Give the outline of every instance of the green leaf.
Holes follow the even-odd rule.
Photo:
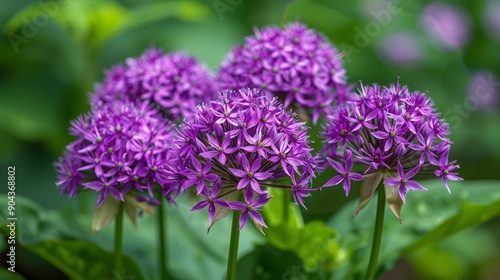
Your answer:
[[[52,264],[72,279],[107,279],[111,277],[115,279],[129,279],[126,277],[135,277],[132,279],[143,279],[141,272],[133,260],[124,255],[124,269],[121,271],[115,271],[113,268],[113,253],[104,250],[95,244],[76,240],[48,240],[43,242],[26,245],[23,246]]]
[[[420,182],[429,191],[412,192],[408,193],[406,203],[403,207],[401,213],[403,223],[399,224],[398,220],[390,212],[386,211],[380,259],[381,272],[385,271],[401,256],[408,255],[430,246],[461,230],[479,225],[495,217],[500,216],[500,183],[495,181],[451,182],[452,195],[448,194],[440,180],[425,180]],[[348,204],[327,223],[338,230],[342,247],[346,252],[350,261],[347,265],[336,271],[334,279],[349,279],[359,277],[365,270],[368,262],[375,217],[375,203],[371,202],[356,218],[351,219],[350,215],[356,207],[355,202]]]
[[[284,205],[283,206],[284,195],[292,195],[288,189],[279,189],[271,188],[268,191],[270,196],[274,197],[263,207],[266,223],[268,227],[264,231],[269,242],[278,249],[293,251],[300,245],[300,229],[304,227],[304,225],[300,211],[297,206],[291,203],[287,203],[289,213],[288,220],[285,220],[283,215]]]
[[[25,278],[21,275],[15,272],[10,271],[6,268],[4,267],[0,267],[0,279],[7,280],[24,280]]]
[[[196,202],[179,197],[177,201],[178,207],[167,207],[165,212],[167,233],[167,249],[169,256],[169,267],[174,277],[181,279],[220,279],[225,273],[231,223],[230,219],[223,219],[211,228],[211,233],[207,233],[208,218],[206,210],[191,212],[190,209]],[[21,196],[16,196],[16,215],[23,218],[18,220],[18,239],[22,245],[27,247],[30,251],[48,246],[62,245],[62,252],[76,252],[67,248],[65,243],[60,243],[61,240],[83,242],[104,252],[113,250],[114,227],[106,227],[93,236],[91,231],[92,217],[90,212],[86,215],[79,214],[77,207],[62,207],[59,212],[49,211]],[[134,257],[145,279],[158,279],[158,250],[156,236],[156,218],[150,215],[138,216],[136,226],[126,218],[124,225],[124,254]],[[250,225],[241,230],[239,249],[240,256],[250,252],[255,244],[263,241],[263,236]],[[93,266],[95,262],[102,260],[90,257],[90,253],[84,258],[75,257],[86,266]],[[44,253],[33,252],[58,267],[65,263],[55,263],[60,256],[56,260]],[[95,206],[96,194],[87,192],[89,206]],[[1,219],[5,221],[7,208],[1,207],[0,212]],[[0,205],[7,205],[7,199],[5,195],[0,195]],[[76,200],[70,200],[69,204],[75,204]],[[36,247],[28,247],[35,243]],[[52,245],[42,245],[48,242]],[[100,278],[85,278],[89,279],[102,279]],[[60,269],[65,273],[68,271]]]
[[[318,266],[323,264],[324,269],[331,271],[337,266],[337,257],[339,254],[339,243],[336,241],[337,237],[337,232],[333,229],[329,227],[322,221],[310,221],[301,231],[301,235],[300,245],[296,250],[297,255],[303,260],[304,267],[306,271],[314,271]]]
[[[138,8],[133,10],[125,17],[123,22],[120,26],[120,30],[122,31],[140,27],[170,17],[177,17],[183,20],[190,21],[202,21],[207,18],[210,14],[209,10],[205,6],[193,1],[171,1],[163,3],[157,3]]]
[[[304,271],[302,267],[302,261],[294,254],[290,252],[285,252],[268,245],[257,246],[253,252],[245,256],[238,261],[237,268],[237,274],[236,278],[240,280],[249,280],[258,279],[263,280],[286,279],[321,279],[318,274]]]

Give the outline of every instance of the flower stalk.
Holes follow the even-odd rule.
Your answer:
[[[228,259],[227,271],[226,280],[232,280],[236,279],[236,269],[237,261],[238,247],[240,230],[239,229],[239,217],[240,211],[234,211],[233,214],[232,224],[231,231],[230,245]]]
[[[123,202],[119,202],[119,207],[115,220],[115,231],[114,258],[114,268],[117,273],[121,273],[123,265],[122,264],[122,255],[123,255],[122,251],[123,237],[123,216],[124,204]]]
[[[374,279],[376,274],[382,236],[384,219],[385,203],[385,191],[384,187],[378,187],[378,202],[377,207],[375,227],[374,232],[371,252],[369,264],[366,275],[365,279],[370,280]]]
[[[167,267],[167,263],[168,257],[167,259],[166,238],[165,223],[164,202],[164,198],[160,189],[158,192],[158,201],[159,199],[158,213],[157,218],[158,216],[158,230],[159,252],[159,257],[160,263],[159,267],[161,279],[168,280],[169,276]]]

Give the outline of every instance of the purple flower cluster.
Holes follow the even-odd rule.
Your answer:
[[[179,160],[166,168],[170,184],[179,186],[182,191],[193,186],[204,199],[193,207],[193,210],[200,210],[208,207],[209,227],[214,222],[214,218],[224,216],[232,210],[243,210],[240,219],[240,229],[244,226],[250,217],[259,229],[266,224],[257,210],[271,200],[265,188],[270,187],[286,188],[291,190],[296,204],[304,205],[303,197],[308,196],[310,190],[309,183],[314,174],[315,162],[311,154],[306,127],[296,120],[294,115],[286,111],[280,103],[255,89],[244,89],[237,91],[226,91],[220,94],[218,99],[207,104],[199,105],[192,119],[184,122],[180,127],[176,147]]]
[[[315,124],[321,115],[330,109],[331,104],[340,104],[347,98],[352,88],[346,85],[345,71],[336,48],[331,45],[328,40],[316,32],[297,22],[287,25],[283,30],[273,26],[259,30],[255,29],[255,36],[247,37],[243,46],[238,46],[229,53],[219,70],[218,80],[220,88],[226,89],[257,88],[272,96],[276,96],[284,102],[285,108],[292,106],[305,109]]]
[[[410,92],[407,87],[403,87],[398,83],[383,88],[378,85],[368,86],[361,86],[360,93],[348,104],[338,108],[328,117],[328,121],[322,136],[325,140],[326,145],[324,151],[330,164],[340,175],[333,177],[325,186],[337,185],[342,182],[347,196],[350,189],[350,180],[359,181],[363,179],[360,202],[356,214],[365,206],[383,177],[389,205],[399,219],[399,209],[405,201],[407,189],[416,190],[424,190],[422,186],[411,179],[416,175],[433,172],[436,176],[441,178],[445,186],[449,191],[447,180],[462,180],[454,171],[460,167],[453,161],[449,162],[448,158],[451,142],[448,138],[448,126],[435,111],[433,103],[424,92]],[[359,174],[351,171],[353,163],[364,166],[363,177]]]
[[[182,121],[182,118],[190,118],[197,104],[208,101],[214,98],[214,89],[211,75],[207,69],[198,63],[196,59],[183,53],[174,53],[165,55],[159,50],[151,48],[140,57],[127,59],[125,66],[117,65],[111,70],[106,72],[106,78],[103,84],[97,86],[94,93],[91,97],[91,104],[95,107],[101,107],[119,100],[131,101],[137,104],[147,101],[155,106],[155,108],[163,112],[164,116],[173,121]]]
[[[172,157],[172,124],[162,117],[161,113],[144,103],[139,107],[129,102],[117,101],[93,110],[71,122],[70,134],[78,138],[66,147],[65,153],[56,164],[58,175],[58,180],[56,184],[63,194],[67,194],[71,197],[75,196],[81,187],[99,192],[97,207],[101,206],[109,194],[120,201],[124,201],[124,196],[130,192],[143,192],[147,190],[150,196],[153,196],[153,186],[156,181],[162,186],[164,195],[170,199],[176,196],[179,190],[172,187],[167,188],[165,182],[166,178],[163,167]],[[153,205],[155,200],[141,196],[142,201],[150,201]]]

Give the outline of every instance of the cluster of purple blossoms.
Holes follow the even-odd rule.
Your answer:
[[[106,78],[103,84],[97,86],[94,93],[91,97],[91,104],[95,107],[101,107],[119,100],[127,100],[139,105],[146,100],[169,119],[175,122],[191,116],[196,105],[203,102],[207,102],[215,97],[214,93],[213,80],[209,71],[194,58],[183,53],[175,53],[164,55],[161,50],[150,48],[140,58],[127,58],[125,66],[117,65],[111,70],[106,72]]]
[[[433,103],[424,92],[409,92],[408,87],[403,87],[398,83],[383,88],[378,85],[368,86],[361,86],[360,94],[353,98],[352,102],[336,109],[328,118],[326,127],[322,135],[326,143],[324,152],[330,164],[339,174],[326,183],[325,186],[333,186],[342,182],[347,196],[350,189],[351,180],[358,181],[362,180],[360,195],[360,203],[355,215],[365,207],[379,183],[383,178],[387,197],[387,201],[394,214],[400,219],[400,209],[406,198],[407,189],[414,190],[425,190],[421,185],[412,179],[416,174],[434,174],[442,179],[445,186],[449,191],[447,180],[462,180],[454,171],[460,167],[455,162],[448,159],[451,142],[448,138],[448,126],[435,111]],[[366,167],[362,175],[351,171],[353,163]]]
[[[175,144],[179,158],[177,162],[173,162],[166,168],[170,184],[180,187],[181,191],[194,187],[203,200],[194,206],[192,210],[200,210],[208,207],[209,227],[216,217],[222,218],[232,210],[242,210],[240,218],[240,229],[245,225],[249,218],[253,220],[258,229],[262,231],[262,226],[267,226],[257,210],[263,206],[271,199],[265,188],[272,187],[290,189],[296,204],[304,205],[303,199],[312,190],[309,185],[315,170],[315,160],[312,156],[306,128],[274,98],[270,98],[256,89],[244,89],[237,91],[227,91],[220,93],[218,99],[207,104],[199,105],[192,119],[186,121],[180,126],[177,140]]]
[[[337,51],[323,36],[301,24],[297,22],[287,25],[283,30],[273,26],[255,30],[255,36],[247,37],[243,46],[238,46],[229,53],[226,59],[221,65],[218,75],[219,88],[236,90],[244,88],[257,88],[272,96],[277,96],[284,104],[285,108],[292,106],[299,111],[304,108],[315,124],[323,112],[328,111],[332,104],[342,104],[349,96],[352,87],[346,85],[345,71]]]
[[[81,187],[99,192],[97,207],[101,205],[109,195],[124,202],[124,196],[130,192],[136,193],[142,193],[147,190],[151,198],[140,196],[138,200],[147,201],[154,205],[158,202],[153,199],[153,187],[155,182],[159,183],[165,196],[170,200],[178,194],[179,190],[165,184],[166,179],[163,167],[172,157],[172,124],[161,115],[157,110],[153,109],[145,102],[139,107],[129,102],[117,101],[93,110],[71,122],[70,134],[78,138],[66,147],[65,153],[56,164],[58,175],[58,180],[56,184],[63,194],[67,194],[71,197],[75,196]]]

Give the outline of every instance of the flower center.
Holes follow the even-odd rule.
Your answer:
[[[251,178],[252,176],[253,178],[254,173],[252,172],[247,172],[247,176]]]
[[[136,183],[137,182],[139,181],[139,177],[138,176],[134,176],[133,179]]]
[[[216,149],[218,150],[217,151],[220,153],[224,150],[220,147]]]
[[[259,147],[263,147],[263,142],[259,141],[257,143],[258,148]]]
[[[342,136],[345,136],[347,134],[347,130],[346,129],[342,129],[340,132],[341,137]]]
[[[100,160],[99,158],[94,158],[94,162],[95,164],[99,164]]]
[[[197,179],[201,179],[202,178],[202,174],[198,173],[197,172],[196,177]]]

